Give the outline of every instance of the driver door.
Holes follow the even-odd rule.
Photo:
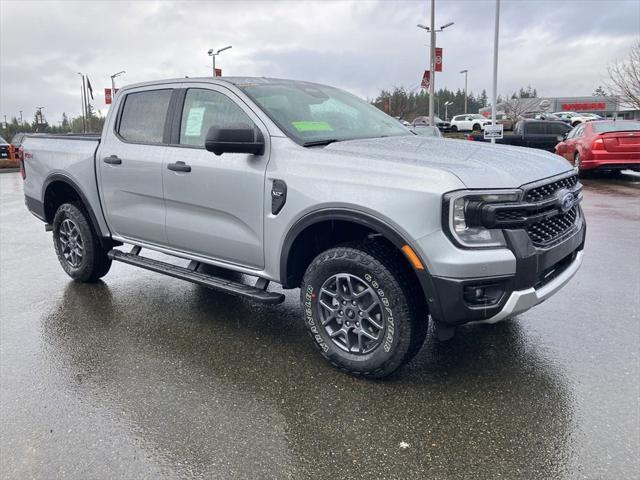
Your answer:
[[[179,251],[256,269],[264,267],[263,236],[265,174],[269,155],[269,135],[263,123],[235,94],[226,88],[207,84],[189,84],[189,88],[182,91],[172,128],[170,152],[163,167],[163,181],[166,210],[166,234],[170,247]],[[214,154],[204,149],[205,136],[211,126],[223,127],[236,124],[246,124],[260,128],[266,141],[265,153],[261,155],[234,153]],[[181,165],[177,171],[174,165]]]

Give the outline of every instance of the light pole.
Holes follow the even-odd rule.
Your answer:
[[[445,111],[445,121],[448,121],[448,106],[453,104],[453,101],[446,101],[445,103],[444,101]]]
[[[20,115],[20,125],[22,128],[23,124],[23,111],[21,110],[19,111]]]
[[[77,72],[77,74],[81,76],[82,80],[81,96],[82,104],[82,111],[81,109],[82,114],[83,128],[83,133],[86,133],[86,117],[85,112],[86,114],[85,92],[85,81],[84,76],[81,72]]]
[[[110,76],[111,80],[112,88],[111,92],[112,104],[115,97],[116,92],[115,85],[115,78],[127,72],[125,71],[120,71]]]
[[[231,44],[230,46],[225,47],[216,51],[215,53],[213,49],[208,49],[208,55],[212,57],[212,61],[213,77],[216,77],[216,73],[215,60],[217,55],[224,51],[232,48]]]
[[[435,30],[435,0],[431,0],[431,25],[430,27],[420,24],[416,25],[420,28],[425,30],[430,33],[431,40],[430,41],[430,69],[429,102],[429,121],[432,126],[434,123],[434,94],[435,72],[435,57],[436,35],[437,32],[441,32],[446,28],[451,27],[454,23],[453,21],[441,26],[439,30]]]
[[[500,2],[501,0],[496,0],[495,20],[494,43],[493,73],[492,107],[491,111],[492,113],[492,125],[496,125],[496,108],[497,86],[498,53],[499,31]],[[495,138],[491,138],[491,143],[495,144]]]
[[[465,93],[464,108],[464,112],[465,114],[468,113],[467,110],[467,97],[468,99],[467,92],[467,78],[468,70],[466,69],[460,71],[460,75],[464,73],[465,77]]]

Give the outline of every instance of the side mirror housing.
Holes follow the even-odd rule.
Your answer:
[[[219,156],[223,153],[244,153],[258,155],[264,154],[265,146],[264,138],[259,129],[245,124],[220,127],[211,127],[206,135],[205,144],[205,149]]]

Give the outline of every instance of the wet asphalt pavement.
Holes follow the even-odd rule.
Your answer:
[[[505,324],[461,327],[453,340],[440,344],[431,331],[420,354],[394,377],[378,382],[356,379],[334,370],[320,358],[306,333],[298,307],[298,290],[288,291],[285,305],[263,306],[122,264],[115,264],[102,283],[87,285],[72,283],[56,262],[50,233],[25,209],[19,173],[0,174],[0,477],[8,479],[209,478],[570,479],[638,479],[640,447],[640,176],[587,179],[584,205],[588,223],[586,254],[582,269],[564,290],[542,305]]]

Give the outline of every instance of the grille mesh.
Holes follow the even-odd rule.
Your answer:
[[[574,176],[567,177],[554,182],[537,187],[526,192],[525,200],[529,202],[535,202],[543,200],[555,194],[559,189],[570,188],[576,185],[578,181],[577,175],[572,175]]]
[[[537,246],[547,246],[562,238],[565,234],[573,229],[578,215],[578,207],[573,207],[572,209],[563,214],[560,214],[537,223],[531,225],[527,228],[527,232],[533,244]]]

